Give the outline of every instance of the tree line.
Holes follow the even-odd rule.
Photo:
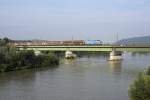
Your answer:
[[[59,64],[59,58],[55,55],[51,53],[43,54],[39,55],[35,55],[34,51],[18,51],[15,47],[11,47],[9,44],[10,41],[11,43],[11,40],[7,38],[2,38],[4,39],[0,39],[0,72],[5,72],[9,71],[25,69],[30,68],[48,67],[52,67]]]

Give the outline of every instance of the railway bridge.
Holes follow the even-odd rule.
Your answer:
[[[42,51],[68,51],[66,50],[75,51],[105,51],[109,52],[114,50],[115,48],[115,51],[120,51],[124,52],[122,51],[133,52],[150,52],[150,46],[92,46],[88,45],[87,47],[87,45],[79,46],[41,46],[43,45],[39,46],[41,45],[37,46],[33,46],[23,45],[19,45],[15,47],[19,49],[17,50],[27,50]]]
[[[83,51],[81,52],[88,51],[99,51],[99,52],[103,51],[110,52],[110,54],[114,53],[118,54],[115,52],[125,52],[123,51],[130,52],[150,52],[150,46],[116,46],[110,45],[112,46],[95,45],[96,46],[91,45],[75,46],[70,46],[72,45],[68,46],[50,46],[46,45],[48,46],[44,45],[19,45],[15,47],[19,50],[33,50],[36,52],[34,53],[39,53],[41,51],[64,51],[68,52],[69,50],[69,52],[78,51]]]

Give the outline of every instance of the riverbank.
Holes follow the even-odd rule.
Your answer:
[[[0,72],[5,72],[19,70],[32,68],[47,67],[51,67],[59,64],[59,58],[55,55],[51,53],[44,53],[39,55],[35,55],[34,51],[17,51],[16,48],[11,47],[8,45],[9,41],[9,39],[0,39],[0,59],[1,57],[0,64]]]

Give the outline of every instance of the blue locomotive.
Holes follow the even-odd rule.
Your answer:
[[[100,40],[86,40],[85,43],[87,45],[102,45],[103,42]]]

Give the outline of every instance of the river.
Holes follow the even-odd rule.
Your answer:
[[[129,86],[138,74],[138,73],[142,71],[150,65],[150,54],[138,54],[124,53],[123,55],[124,61],[114,62],[107,61],[108,57],[109,56],[103,56],[99,55],[93,56],[83,56],[74,60],[62,60],[59,66],[53,68],[53,69],[49,68],[41,69],[34,69],[18,71],[3,73],[0,74],[0,100],[129,100],[128,93],[128,88]]]

